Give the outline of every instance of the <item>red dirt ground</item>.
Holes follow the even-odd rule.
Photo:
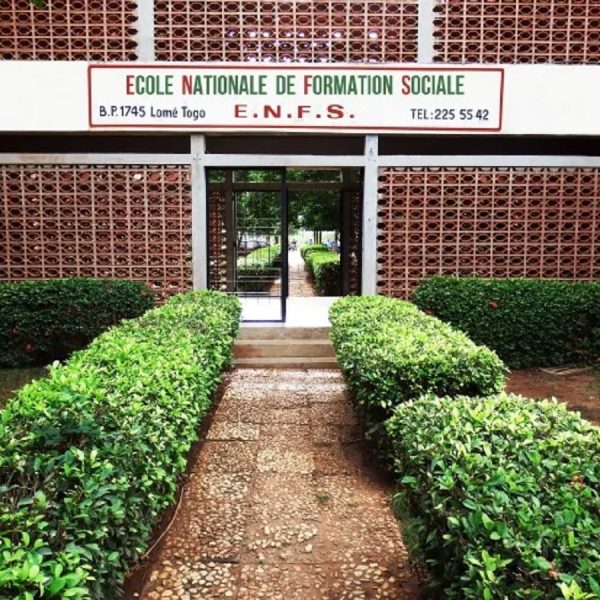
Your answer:
[[[539,369],[528,369],[526,370],[518,370],[511,373],[506,387],[507,391],[521,394],[528,397],[539,398],[547,398],[554,397],[562,402],[566,402],[571,410],[579,411],[583,417],[600,426],[600,370],[594,369],[582,370],[572,375],[555,375],[549,374]]]

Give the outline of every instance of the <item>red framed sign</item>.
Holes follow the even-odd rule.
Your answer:
[[[165,129],[206,130],[394,132],[415,131],[502,132],[503,113],[504,68],[407,67],[398,66],[202,64],[180,65],[88,65],[88,94],[89,126],[93,129]]]

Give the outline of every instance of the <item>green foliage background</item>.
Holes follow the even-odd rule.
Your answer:
[[[246,256],[238,258],[237,271],[237,290],[241,291],[256,292],[262,292],[268,290],[270,284],[280,275],[281,247],[279,244],[257,249],[251,252]]]
[[[443,277],[436,277],[424,281],[415,292],[413,298],[418,306],[463,331],[476,342],[494,349],[511,368],[593,364],[600,359],[600,282],[573,283],[550,280],[528,279],[490,279]]]
[[[340,231],[340,213],[339,194],[324,190],[310,190],[310,191],[290,193],[290,199],[288,203],[288,221],[291,230],[326,231]],[[248,231],[264,230],[272,235],[279,235],[281,228],[281,212],[278,192],[249,191],[236,193],[236,210],[238,223],[243,224]],[[308,183],[329,182],[338,175],[340,171],[321,170],[287,170],[287,180]],[[245,170],[234,174],[234,180],[257,183],[276,182],[280,181],[281,173],[261,170]]]
[[[145,284],[132,281],[90,279],[81,278],[0,284],[0,367],[17,367],[37,365],[44,365],[55,359],[63,359],[73,351],[84,347],[99,334],[124,319],[137,317],[154,305],[154,295]]]
[[[342,293],[342,279],[340,255],[329,251],[325,249],[319,249],[320,244],[301,247],[301,252],[310,276],[314,283],[316,291],[319,296],[340,296]]]

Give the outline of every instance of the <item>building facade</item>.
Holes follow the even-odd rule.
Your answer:
[[[210,284],[210,265],[227,254],[226,198],[209,190],[206,169],[253,167],[357,168],[362,170],[361,245],[361,293],[379,293],[406,298],[424,277],[440,274],[589,280],[600,278],[600,154],[595,127],[551,125],[564,117],[557,110],[548,117],[548,127],[522,125],[525,134],[514,134],[512,129],[489,132],[381,131],[307,132],[179,130],[158,131],[106,130],[4,130],[0,137],[0,282],[71,276],[120,277],[145,281],[162,296]],[[551,73],[554,86],[600,64],[600,4],[594,0],[411,0],[302,2],[223,0],[49,0],[42,9],[25,0],[0,3],[0,58],[3,65],[48,61],[55,63],[188,64],[316,65],[496,66],[521,76],[517,66],[526,66],[535,79]],[[518,100],[509,100],[511,113],[518,114]],[[505,94],[515,91],[510,79]],[[36,100],[43,108],[44,94]]]

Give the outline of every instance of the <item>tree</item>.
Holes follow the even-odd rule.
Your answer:
[[[239,245],[245,236],[251,237],[274,236],[278,237],[281,233],[281,213],[280,198],[278,192],[262,191],[250,191],[246,192],[235,192],[235,226]]]
[[[308,190],[304,192],[294,192],[288,205],[288,223],[292,229],[314,231],[317,238],[322,231],[338,231],[340,227],[340,216],[339,193],[326,190]],[[275,191],[249,191],[236,193],[236,227],[238,231],[238,241],[242,240],[244,233],[250,236],[265,235],[279,235],[281,228],[281,211],[279,194]],[[339,177],[339,171],[325,170],[287,170],[287,181],[319,183],[335,181],[335,176]],[[252,183],[281,182],[282,172],[273,170],[246,170],[234,172],[234,181],[245,181]]]
[[[326,190],[309,190],[305,192],[298,192],[289,204],[289,212],[288,219],[291,226],[297,229],[309,230],[314,232],[331,231],[338,231],[340,227],[340,216],[339,193]],[[331,182],[339,179],[340,170],[288,170],[287,175],[288,181],[308,182],[312,183]]]
[[[314,231],[315,242],[320,236],[320,232],[327,231],[333,231],[337,232],[340,228],[340,216],[339,193],[330,191],[309,191],[295,193],[289,203],[289,223],[291,228],[298,230]]]

